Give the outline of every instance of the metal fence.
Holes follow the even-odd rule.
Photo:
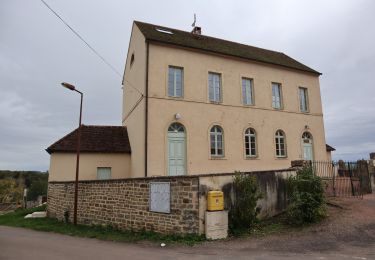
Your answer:
[[[363,194],[372,193],[371,185],[368,168],[368,164],[366,160],[361,160],[356,162],[348,162],[340,161],[336,162],[318,161],[311,161],[310,165],[315,175],[321,177],[323,181],[325,190],[327,196],[348,197],[358,197],[362,198]]]

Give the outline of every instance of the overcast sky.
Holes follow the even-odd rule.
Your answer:
[[[190,31],[193,14],[197,13],[197,25],[202,27],[203,34],[282,52],[323,73],[320,79],[327,143],[335,147],[334,158],[353,159],[368,158],[368,152],[375,152],[375,1],[370,0],[334,1],[321,0],[307,1],[298,0],[250,1],[192,1],[135,1],[113,0],[104,1],[82,0],[45,0],[57,12],[120,72],[124,70],[125,60],[133,19]],[[79,95],[62,88],[59,83],[63,81],[72,83],[85,93],[83,123],[88,124],[120,125],[122,101],[121,78],[110,69],[38,0],[0,0],[0,169],[21,170],[47,170],[49,166],[49,156],[44,149],[78,125]]]

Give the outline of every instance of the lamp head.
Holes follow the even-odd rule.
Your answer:
[[[64,82],[62,82],[61,85],[66,88],[73,91],[75,90],[75,86],[71,84]]]

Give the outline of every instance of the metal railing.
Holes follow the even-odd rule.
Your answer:
[[[314,174],[322,179],[324,185],[325,191],[327,196],[348,197],[358,197],[362,198],[364,193],[371,193],[371,184],[369,176],[367,161],[362,160],[355,162],[348,162],[340,161],[336,162],[324,161],[310,161],[310,165]]]

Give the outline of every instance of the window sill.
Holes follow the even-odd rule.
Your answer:
[[[224,103],[221,101],[211,101],[210,99],[209,103],[213,104],[217,104],[218,105]]]
[[[219,157],[212,156],[211,155],[210,160],[227,160],[227,158],[223,157],[225,156]]]
[[[170,99],[179,100],[184,99],[184,97],[183,96],[179,97],[175,96],[166,96]]]
[[[289,158],[286,156],[282,156],[284,157],[275,157],[276,160],[284,160]]]
[[[258,156],[251,156],[253,157],[249,156],[245,156],[245,158],[243,159],[248,160],[260,160]]]

